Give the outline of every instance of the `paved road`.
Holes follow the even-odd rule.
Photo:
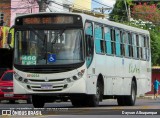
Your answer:
[[[114,115],[118,116],[121,115],[123,116],[127,114],[129,115],[135,113],[140,112],[139,116],[140,115],[144,115],[143,113],[145,112],[154,113],[156,114],[156,111],[160,116],[160,99],[155,100],[153,99],[137,99],[135,106],[118,106],[116,100],[112,100],[111,99],[107,100],[104,100],[104,101],[100,103],[99,107],[89,107],[91,108],[86,107],[74,108],[70,102],[64,102],[46,103],[45,106],[45,111],[47,108],[47,114],[56,116],[55,115],[59,118],[63,118],[67,116],[69,118],[70,115],[81,115],[78,117],[82,117],[82,115],[90,115],[89,118],[92,115],[99,115],[103,118],[103,115],[109,115],[113,116]],[[26,104],[26,101],[16,101],[16,103],[15,104],[11,104],[7,101],[2,101],[0,105],[0,109],[2,110],[3,109],[27,109],[31,110],[33,109],[33,105],[31,104]],[[52,116],[43,116],[43,115],[39,117],[46,117],[50,118]],[[155,117],[155,118],[157,117],[158,118],[157,115]],[[76,116],[72,116],[73,118]],[[41,113],[44,114],[44,112]],[[61,115],[63,116],[58,116]],[[40,110],[39,108],[38,110]]]

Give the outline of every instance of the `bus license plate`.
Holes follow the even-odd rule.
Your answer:
[[[15,95],[11,94],[4,94],[4,97],[13,97]]]
[[[41,89],[52,89],[52,85],[48,84],[42,84],[41,87]]]

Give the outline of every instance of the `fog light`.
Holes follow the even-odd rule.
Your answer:
[[[83,73],[82,72],[78,72],[78,76],[81,78],[83,75]]]
[[[77,76],[73,76],[73,80],[77,80],[78,79]]]
[[[28,83],[28,79],[24,79],[24,83]]]
[[[18,80],[21,81],[24,79],[21,77],[19,77]]]
[[[27,87],[28,89],[32,89],[31,88],[28,84]]]
[[[71,82],[71,79],[70,78],[66,78],[67,83],[68,82]]]
[[[66,84],[65,83],[64,88],[67,88],[68,85]]]

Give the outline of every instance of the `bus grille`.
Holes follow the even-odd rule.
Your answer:
[[[44,92],[47,91],[45,92],[51,91],[49,92],[59,91],[63,90],[65,85],[65,78],[61,79],[51,79],[46,82],[45,80],[39,80],[29,79],[29,88],[34,91],[40,92]],[[43,87],[43,85],[47,85],[47,87]]]

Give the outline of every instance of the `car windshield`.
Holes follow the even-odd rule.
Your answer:
[[[14,58],[15,64],[22,65],[46,65],[65,64],[70,64],[82,62],[84,57],[83,56],[83,49],[82,30],[80,29],[72,29],[52,30],[40,30],[28,29],[30,30],[18,31],[15,34],[15,59]]]
[[[5,73],[6,74],[2,77],[2,81],[13,81],[13,72],[9,72]]]

